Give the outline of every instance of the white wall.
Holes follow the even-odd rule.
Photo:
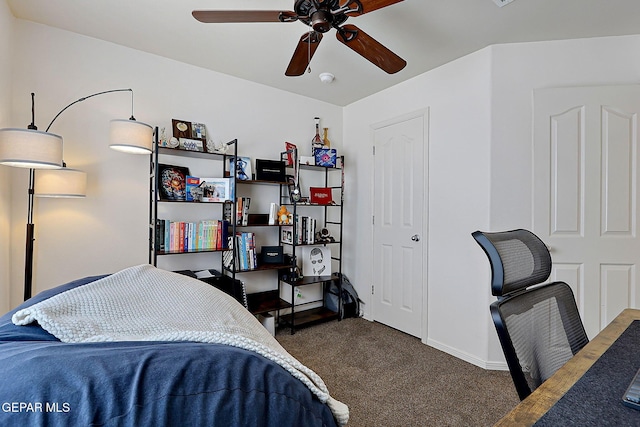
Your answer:
[[[489,322],[486,317],[489,298],[488,287],[482,285],[489,280],[470,233],[478,229],[487,229],[489,222],[489,175],[488,166],[490,151],[490,93],[491,59],[490,50],[485,49],[345,107],[344,125],[345,151],[351,159],[356,159],[356,179],[348,184],[347,192],[356,194],[356,239],[347,238],[345,251],[355,253],[357,270],[353,281],[365,303],[366,316],[370,317],[372,308],[370,289],[373,279],[371,275],[372,245],[371,225],[372,207],[371,188],[372,184],[371,125],[392,118],[427,107],[430,109],[428,159],[428,188],[429,210],[425,225],[428,260],[428,288],[425,293],[424,309],[427,316],[427,330],[422,338],[425,342],[480,364],[485,360]],[[480,328],[468,328],[471,323]]]
[[[278,159],[286,141],[297,143],[305,151],[313,135],[315,115],[321,117],[323,126],[329,127],[333,145],[341,149],[342,111],[339,107],[109,43],[21,20],[16,20],[13,92],[13,126],[27,125],[30,120],[30,92],[36,92],[37,124],[42,131],[54,115],[68,103],[92,93],[115,88],[133,88],[135,95],[135,115],[138,120],[170,129],[172,118],[205,123],[216,141],[239,140],[239,154],[257,158]],[[130,93],[124,92],[89,99],[70,108],[54,124],[50,131],[64,136],[64,158],[70,167],[82,169],[88,173],[87,199],[36,199],[34,219],[36,231],[34,294],[43,290],[79,277],[110,272],[148,261],[148,157],[122,154],[108,148],[108,121],[114,118],[128,118],[130,114]],[[27,178],[18,173],[11,201],[13,220],[11,243],[13,259],[24,260],[24,223],[26,219],[26,200]],[[187,259],[183,268],[219,267],[219,261],[195,257]],[[13,262],[11,273],[13,290],[22,288],[23,264]],[[20,292],[16,291],[11,306],[20,302]],[[272,276],[266,286],[276,286]]]
[[[10,288],[9,283],[11,259],[9,255],[10,251],[10,222],[11,218],[10,209],[11,185],[7,185],[11,180],[10,167],[0,166],[0,182],[5,183],[0,194],[0,313],[6,312],[10,306]],[[11,77],[11,61],[4,60],[0,62],[0,129],[10,125]],[[0,3],[0,58],[11,58],[13,35],[13,25],[14,19],[5,1]]]

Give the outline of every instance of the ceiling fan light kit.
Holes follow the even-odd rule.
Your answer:
[[[397,73],[407,65],[404,60],[363,31],[354,25],[348,24],[343,25],[349,17],[355,17],[398,3],[404,0],[349,0],[342,6],[340,0],[295,0],[294,11],[269,11],[265,10],[243,11],[193,11],[192,15],[197,20],[204,23],[276,22],[286,23],[300,21],[310,28],[299,40],[289,64],[285,72],[286,76],[302,76],[308,68],[312,58],[324,34],[334,28],[336,29],[336,36],[339,41],[384,71],[390,74]]]

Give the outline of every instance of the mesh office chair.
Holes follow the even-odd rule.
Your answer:
[[[541,283],[547,280],[551,272],[551,259],[547,246],[536,236],[527,230],[519,229],[510,231],[490,233],[478,231],[471,234],[488,256],[492,271],[491,293],[499,299],[490,305],[490,310],[509,369],[520,399],[524,399],[568,360],[589,342],[581,320],[571,288],[565,282]]]

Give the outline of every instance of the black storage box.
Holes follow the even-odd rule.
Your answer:
[[[233,297],[241,304],[247,308],[246,293],[244,285],[240,280],[236,279],[234,281],[231,277],[224,275],[219,276],[210,277],[199,279],[202,281],[224,292]]]
[[[284,262],[283,247],[279,246],[263,246],[261,249],[261,259],[263,264],[283,264]]]
[[[260,159],[256,159],[256,180],[260,180],[282,182],[286,182],[285,169],[285,161],[270,160]]]

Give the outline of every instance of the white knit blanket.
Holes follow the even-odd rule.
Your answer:
[[[142,265],[126,269],[91,283],[61,293],[15,313],[11,319],[15,325],[25,325],[37,321],[41,327],[63,342],[76,343],[118,341],[189,341],[224,344],[252,351],[277,363],[306,385],[321,401],[328,404],[340,425],[346,425],[349,415],[347,406],[331,397],[326,386],[320,377],[289,354],[261,324],[257,319],[232,297],[201,281],[182,275],[162,270],[149,265]]]

